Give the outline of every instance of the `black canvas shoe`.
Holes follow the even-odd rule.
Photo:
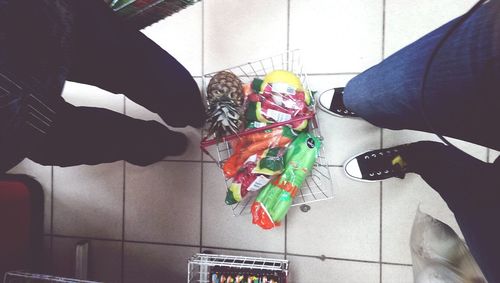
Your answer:
[[[408,170],[408,166],[402,156],[404,156],[405,152],[408,148],[409,144],[404,144],[399,146],[384,149],[369,151],[355,156],[346,161],[344,165],[344,170],[347,176],[355,180],[371,182],[384,180],[393,177],[395,177],[403,179]]]
[[[338,117],[358,117],[358,115],[345,107],[343,100],[343,94],[344,88],[335,88],[326,91],[320,94],[319,99],[319,105],[321,109],[328,113]]]

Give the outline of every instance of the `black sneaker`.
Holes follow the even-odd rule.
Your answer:
[[[326,112],[335,116],[342,117],[358,117],[358,115],[345,107],[343,100],[343,94],[344,88],[335,88],[326,91],[320,94],[319,99],[319,104],[320,108]]]
[[[346,161],[344,165],[344,170],[347,176],[355,180],[371,182],[384,180],[393,177],[395,177],[403,179],[408,170],[408,166],[402,156],[408,148],[409,144],[404,144],[399,146],[384,149],[369,151],[353,157]]]

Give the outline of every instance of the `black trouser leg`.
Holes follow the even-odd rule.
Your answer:
[[[199,88],[189,72],[173,57],[139,31],[129,27],[120,20],[106,5],[102,0],[90,0],[82,1],[76,0],[76,11],[74,35],[74,46],[72,52],[72,58],[73,62],[70,71],[69,80],[91,84],[116,93],[122,93],[135,102],[160,115],[167,124],[176,127],[182,127],[188,125],[199,127],[203,125],[205,116]]]
[[[471,252],[482,269],[489,282],[500,282],[500,271],[497,266],[500,259],[500,228],[498,224],[498,216],[500,216],[500,161],[498,160],[493,164],[483,162],[456,149],[437,142],[424,141],[411,144],[404,158],[408,163],[412,172],[418,173],[429,185],[439,193],[454,213],[464,235]]]
[[[42,142],[28,154],[29,158],[38,163],[46,165],[69,166],[84,164],[89,165],[124,160],[137,165],[147,165],[158,161],[168,155],[175,155],[184,151],[187,144],[187,138],[182,134],[171,131],[156,121],[144,121],[132,118],[106,109],[86,107],[77,107],[67,104],[58,110],[58,118],[55,126]]]

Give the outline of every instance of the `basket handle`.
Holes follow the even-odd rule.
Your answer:
[[[202,140],[200,144],[200,148],[205,152],[207,147],[214,145],[220,142],[225,142],[240,138],[249,135],[259,132],[285,125],[287,125],[295,122],[299,122],[310,119],[314,117],[314,112],[306,115],[299,117],[294,118],[286,121],[274,123],[263,127],[251,129],[241,133],[233,134],[225,136],[220,140],[215,139],[208,139],[206,137]]]

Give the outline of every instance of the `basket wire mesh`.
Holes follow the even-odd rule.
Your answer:
[[[188,260],[188,283],[198,282],[205,283],[210,283],[211,268],[216,267],[224,267],[236,270],[240,269],[253,270],[257,273],[261,272],[274,272],[281,275],[286,279],[288,275],[288,267],[289,263],[288,260],[272,259],[268,258],[220,255],[204,254],[196,254]]]
[[[308,83],[307,75],[304,71],[303,64],[300,54],[300,50],[292,50],[274,56],[233,67],[225,70],[233,73],[241,79],[243,83],[249,83],[255,78],[262,78],[268,73],[274,70],[286,70],[292,72],[299,77],[304,88],[311,93]],[[324,146],[322,146],[320,152],[313,169],[294,199],[292,206],[300,205],[329,199],[333,198],[333,179],[325,155]],[[224,138],[220,141],[210,140],[204,140],[201,145],[203,151],[217,162],[218,166],[221,167],[226,159],[232,154],[232,150],[230,140],[235,138],[234,135],[232,137]],[[232,205],[233,213],[236,216],[249,213],[250,207],[259,192],[249,192],[247,196],[240,202]],[[309,121],[309,132],[322,139],[320,128],[319,124],[315,115],[308,117]],[[210,79],[219,72],[213,72],[203,76],[203,83],[205,98],[206,96],[206,89]],[[287,122],[283,122],[262,128],[263,129],[279,126]],[[215,152],[207,150],[208,147],[213,145],[216,147]],[[225,179],[227,188],[231,184],[231,180]],[[246,134],[240,133],[239,136]]]

